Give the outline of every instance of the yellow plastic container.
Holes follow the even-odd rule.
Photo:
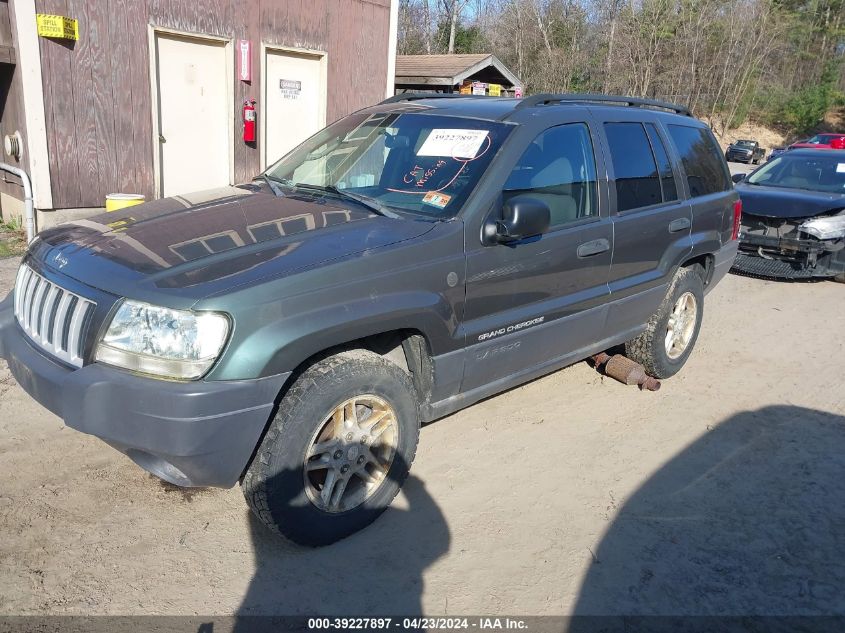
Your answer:
[[[142,204],[145,200],[145,196],[141,194],[115,193],[106,195],[106,200],[105,207],[107,212],[111,212],[135,205]]]

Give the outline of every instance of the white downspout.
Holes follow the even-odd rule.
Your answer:
[[[17,176],[21,179],[23,185],[25,198],[25,224],[27,243],[31,243],[35,236],[35,219],[33,197],[31,182],[27,173],[21,169],[4,163],[0,163],[0,170],[5,171]]]
[[[385,91],[385,96],[390,97],[394,95],[395,91],[395,70],[398,40],[398,26],[399,0],[391,0],[390,7],[389,32],[388,62],[387,67],[387,83]]]

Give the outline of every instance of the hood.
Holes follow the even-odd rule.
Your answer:
[[[739,183],[736,187],[742,201],[742,212],[749,215],[778,218],[801,218],[812,217],[845,208],[845,194],[822,192]]]
[[[738,151],[750,153],[753,151],[753,148],[745,147],[732,144],[728,145],[728,149],[735,151]]]
[[[264,277],[281,275],[423,235],[434,226],[432,222],[385,218],[358,205],[334,198],[305,195],[276,196],[265,185],[249,184],[172,197],[65,224],[42,232],[32,248],[32,255],[47,266],[81,282],[118,295],[130,295],[142,299],[146,294],[175,289],[174,295],[194,300],[239,284]]]

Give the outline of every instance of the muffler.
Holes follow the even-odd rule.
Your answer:
[[[620,354],[611,356],[603,352],[592,357],[596,369],[626,385],[638,385],[641,390],[658,391],[662,383],[657,379],[648,375],[642,365]]]

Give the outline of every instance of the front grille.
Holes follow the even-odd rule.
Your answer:
[[[83,363],[83,342],[82,332],[96,304],[51,282],[24,264],[19,269],[14,290],[14,311],[16,319],[29,338],[42,349],[58,359],[77,367],[81,367]]]

